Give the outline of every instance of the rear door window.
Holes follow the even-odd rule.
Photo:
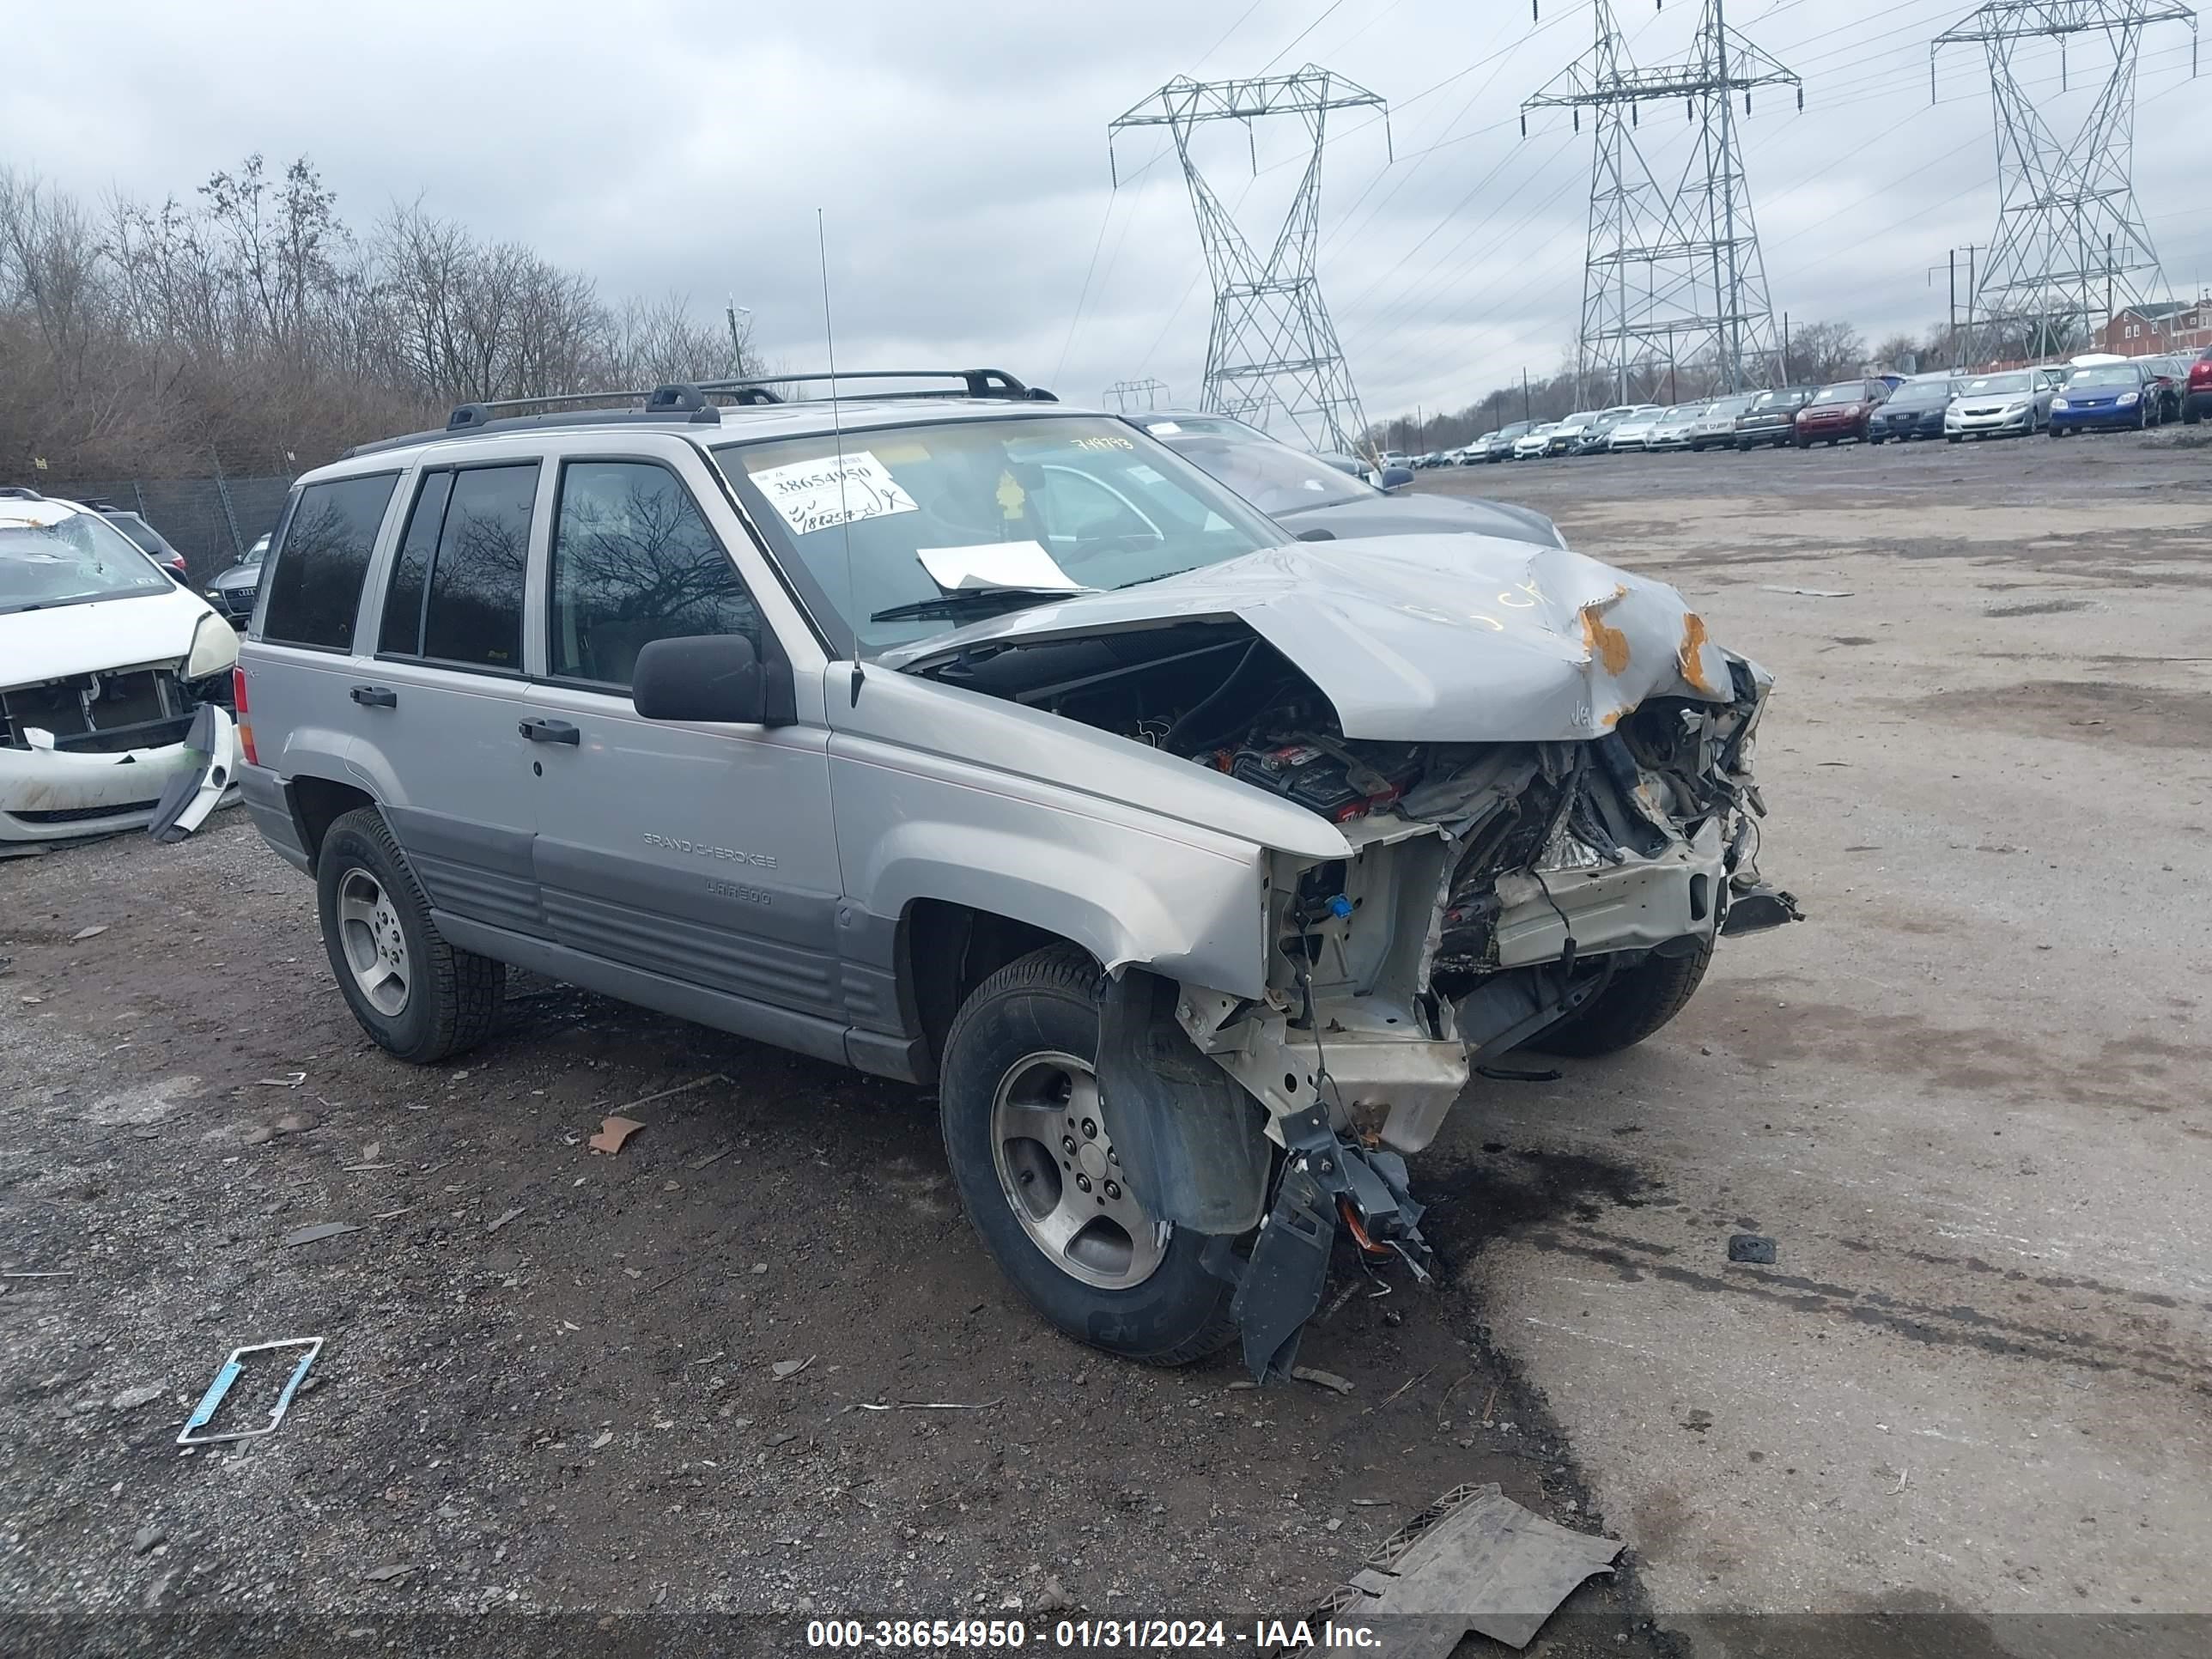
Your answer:
[[[510,673],[521,672],[524,581],[539,467],[534,463],[436,471],[423,476],[392,573],[380,633],[380,651],[475,669]]]
[[[647,461],[578,461],[563,466],[550,552],[548,666],[551,677],[618,689],[629,686],[638,652],[647,643],[665,638],[730,634],[750,639],[757,653],[763,649],[762,621],[751,595],[684,483],[665,467]]]
[[[354,648],[353,631],[367,568],[398,475],[388,473],[340,479],[307,486],[300,493],[273,556],[275,562],[262,623],[262,637],[267,641],[349,652]]]

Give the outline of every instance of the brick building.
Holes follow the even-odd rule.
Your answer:
[[[2193,352],[2212,345],[2212,295],[2194,301],[2151,302],[2119,309],[2099,332],[2098,349],[2113,354],[2130,356],[2167,352]]]

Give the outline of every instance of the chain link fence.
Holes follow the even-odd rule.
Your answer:
[[[239,477],[222,475],[203,479],[91,480],[40,486],[48,494],[78,501],[98,501],[139,514],[185,556],[193,586],[198,588],[234,563],[259,537],[273,532],[293,481],[288,475]]]

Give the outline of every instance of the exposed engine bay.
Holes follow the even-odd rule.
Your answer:
[[[1585,741],[1405,742],[1348,738],[1328,696],[1270,641],[1234,618],[1205,618],[1034,641],[982,644],[915,671],[1120,735],[1301,805],[1339,827],[1348,855],[1316,861],[1278,854],[1265,893],[1273,949],[1264,1001],[1176,984],[1171,1003],[1182,1033],[1267,1109],[1267,1136],[1284,1150],[1272,1191],[1244,1182],[1245,1205],[1224,1204],[1223,1119],[1171,1108],[1158,1082],[1101,1066],[1127,1146],[1147,1149],[1130,1176],[1162,1218],[1215,1235],[1221,1272],[1238,1283],[1237,1313],[1255,1376],[1286,1375],[1304,1322],[1316,1306],[1339,1218],[1366,1254],[1401,1258],[1422,1278],[1427,1256],[1401,1156],[1425,1148],[1476,1067],[1593,1010],[1616,977],[1658,956],[1702,964],[1716,935],[1793,920],[1795,902],[1758,884],[1756,821],[1765,811],[1749,772],[1753,736],[1769,684],[1748,662],[1727,655],[1728,682],[1706,695],[1656,694],[1624,710],[1584,711],[1596,730]],[[1703,624],[1685,623],[1684,690],[1707,677],[1688,653]],[[1225,1237],[1260,1228],[1248,1261]],[[1150,1120],[1132,1135],[1132,1109]]]

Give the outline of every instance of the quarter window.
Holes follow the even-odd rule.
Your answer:
[[[647,643],[665,638],[735,633],[763,650],[762,623],[752,598],[684,485],[666,468],[649,462],[575,462],[564,466],[551,550],[549,665],[554,677],[626,688],[638,653]]]
[[[394,563],[380,633],[380,651],[501,672],[520,672],[524,578],[539,467],[534,463],[435,471],[424,476]]]
[[[272,642],[350,651],[367,566],[398,478],[396,474],[379,474],[308,485],[300,492],[273,557],[275,566],[263,619],[262,637]]]

